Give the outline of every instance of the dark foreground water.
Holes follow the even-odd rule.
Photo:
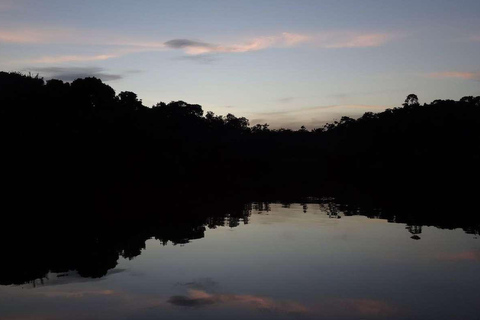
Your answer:
[[[240,217],[225,216],[206,219],[205,226],[181,240],[172,242],[164,239],[139,240],[136,246],[124,243],[120,255],[112,259],[118,263],[105,268],[106,275],[93,277],[84,270],[67,267],[71,271],[49,272],[36,278],[26,274],[24,282],[17,274],[14,281],[4,275],[0,289],[0,319],[273,319],[480,319],[480,241],[475,234],[470,234],[461,229],[448,230],[416,225],[411,225],[363,216],[346,216],[340,211],[330,209],[328,204],[254,204]],[[55,253],[57,261],[61,261],[63,253],[71,259],[70,254],[64,248]],[[90,254],[87,261],[93,264],[104,257]],[[132,247],[133,253],[144,247],[140,252],[128,254],[127,248]],[[72,240],[67,237],[59,240],[68,244]],[[16,263],[11,260],[3,260],[1,264]]]

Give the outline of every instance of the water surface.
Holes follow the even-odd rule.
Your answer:
[[[105,269],[106,275],[93,278],[80,269],[60,272],[49,271],[45,276],[19,284],[0,285],[0,319],[270,319],[477,319],[480,312],[480,240],[460,229],[449,230],[390,222],[383,219],[360,216],[346,216],[340,211],[333,211],[326,204],[310,203],[285,205],[257,203],[247,206],[243,215],[235,217],[229,215],[213,217],[184,240],[172,241],[152,238],[144,242],[141,238],[124,245],[116,265]],[[129,245],[132,252],[140,252],[128,254]],[[87,258],[94,261],[95,255]]]

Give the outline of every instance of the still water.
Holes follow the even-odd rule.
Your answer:
[[[207,223],[203,234],[184,243],[147,239],[140,255],[119,258],[116,266],[110,268],[105,276],[96,278],[83,277],[75,270],[64,272],[49,272],[41,279],[0,286],[0,319],[265,319],[480,319],[480,241],[475,234],[469,234],[460,229],[449,230],[423,226],[412,226],[364,216],[344,216],[341,211],[334,214],[323,205],[317,204],[265,205],[253,204],[243,218],[223,217],[222,223]]]

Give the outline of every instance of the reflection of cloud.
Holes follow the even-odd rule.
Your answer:
[[[249,295],[221,294],[211,294],[201,290],[189,290],[188,295],[182,296],[172,296],[167,302],[176,306],[198,308],[206,307],[212,305],[223,305],[227,307],[246,307],[255,309],[261,311],[266,311],[290,314],[304,314],[315,315],[325,317],[333,317],[343,316],[356,317],[360,316],[367,317],[371,317],[382,316],[387,317],[399,314],[398,308],[384,301],[372,299],[357,299],[349,298],[335,299],[335,298],[323,300],[309,307],[297,302],[291,301],[277,301],[271,298],[261,296]]]
[[[435,73],[431,73],[427,75],[428,77],[433,78],[441,79],[452,78],[462,79],[480,81],[480,72],[439,72]]]
[[[40,319],[44,320],[57,319],[92,319],[92,314],[94,319],[120,319],[131,314],[133,318],[142,318],[146,310],[150,310],[154,308],[167,308],[172,306],[164,302],[164,297],[154,294],[137,293],[129,291],[123,291],[111,290],[108,288],[93,288],[82,290],[86,287],[82,285],[68,286],[40,287],[30,290],[15,290],[0,292],[0,301],[4,301],[8,296],[9,304],[8,309],[2,308],[0,314],[0,320]]]
[[[186,283],[178,283],[178,285],[186,286],[187,287],[192,289],[205,290],[210,290],[217,286],[217,282],[210,278],[202,278]]]
[[[474,250],[470,251],[467,251],[459,253],[448,254],[444,254],[439,256],[439,260],[450,261],[454,262],[461,261],[480,261],[480,250]]]
[[[29,69],[29,71],[37,72],[45,75],[49,78],[57,79],[69,82],[79,78],[94,77],[98,78],[104,81],[109,81],[121,79],[125,76],[121,74],[112,74],[104,72],[104,68],[94,67],[42,67]]]
[[[127,269],[115,268],[117,269],[112,269],[108,271],[106,276],[101,278],[86,278],[79,275],[77,271],[70,271],[67,273],[57,274],[59,273],[49,273],[45,279],[40,283],[35,283],[35,287],[41,287],[61,285],[73,283],[92,282],[102,281],[106,279],[106,277],[119,273],[123,272]]]
[[[203,295],[203,291],[192,290],[189,296],[173,296],[167,301],[170,303],[177,306],[188,307],[200,307],[214,304],[218,301],[212,296],[205,293]]]
[[[217,294],[210,294],[201,290],[189,290],[189,294],[186,296],[172,296],[168,301],[169,303],[177,306],[190,307],[202,307],[215,304],[239,305],[260,310],[270,311],[282,313],[305,313],[309,310],[304,306],[296,302],[278,302],[270,298],[251,295]]]
[[[55,298],[59,297],[66,298],[82,298],[88,296],[109,296],[114,294],[116,293],[112,290],[101,290],[97,291],[74,291],[70,292],[62,291],[51,291],[42,293],[42,295],[51,298]]]
[[[379,300],[367,299],[343,299],[336,301],[337,306],[351,311],[351,313],[366,316],[390,316],[397,313],[396,308],[385,302]]]

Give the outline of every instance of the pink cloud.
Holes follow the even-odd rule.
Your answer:
[[[254,38],[239,44],[223,45],[216,45],[204,42],[185,39],[175,39],[165,42],[166,47],[173,49],[181,49],[190,55],[196,55],[214,53],[240,53],[263,50],[270,48],[276,48],[297,46],[301,44],[310,43],[326,49],[349,48],[378,47],[391,40],[393,35],[386,33],[369,33],[347,32],[340,32],[334,31],[332,32],[326,32],[314,35],[299,34],[286,32],[276,36],[266,36]]]
[[[19,30],[0,30],[0,42],[7,43],[21,43],[19,44],[28,43],[38,44],[45,43],[49,43],[59,41],[66,40],[68,36],[68,32],[64,31],[52,30],[44,29],[46,30],[32,29],[21,29]]]
[[[222,45],[216,45],[204,42],[186,39],[175,39],[165,42],[166,47],[173,49],[183,49],[187,54],[194,55],[213,53],[241,53],[266,49],[272,47],[288,47],[297,45],[304,42],[307,42],[311,37],[304,35],[285,32],[277,36],[267,36],[251,39],[240,44]]]
[[[352,32],[342,31],[329,31],[311,35],[287,32],[270,36],[261,36],[229,44],[214,44],[186,39],[175,39],[165,42],[149,39],[134,39],[94,30],[67,29],[61,28],[26,28],[19,30],[0,30],[0,43],[21,44],[49,44],[53,43],[67,45],[110,46],[111,48],[105,53],[94,55],[78,55],[46,56],[19,62],[26,63],[62,63],[88,61],[100,61],[115,58],[129,54],[142,52],[161,51],[169,49],[177,49],[182,50],[188,55],[194,56],[221,53],[242,53],[258,51],[273,48],[286,48],[309,44],[326,49],[377,47],[391,40],[393,35],[386,33]]]
[[[356,48],[377,47],[382,45],[389,41],[393,38],[393,34],[383,33],[362,33],[340,32],[334,32],[332,33],[326,33],[322,35],[318,38],[318,44],[322,47],[330,49],[343,48]]]
[[[208,43],[190,40],[181,40],[189,42],[180,47],[170,46],[168,44],[182,39],[176,39],[165,42],[155,41],[148,39],[141,40],[124,38],[120,36],[99,31],[58,28],[26,28],[19,30],[0,30],[0,42],[13,43],[32,43],[36,44],[47,43],[109,45],[148,49],[164,49],[169,48],[185,50],[189,54],[220,53],[237,53],[261,50],[272,47],[291,47],[306,43],[312,43],[324,48],[348,48],[377,47],[393,39],[394,35],[390,33],[337,31],[327,31],[311,35],[287,32],[276,35],[255,37],[239,43],[215,45]]]
[[[89,56],[77,55],[54,56],[47,56],[36,59],[29,60],[28,63],[62,63],[69,62],[92,61],[100,61],[118,57],[118,54],[102,54],[98,55]]]
[[[438,72],[436,73],[431,73],[427,75],[428,77],[433,78],[440,79],[455,78],[460,79],[473,80],[480,81],[480,72]]]

